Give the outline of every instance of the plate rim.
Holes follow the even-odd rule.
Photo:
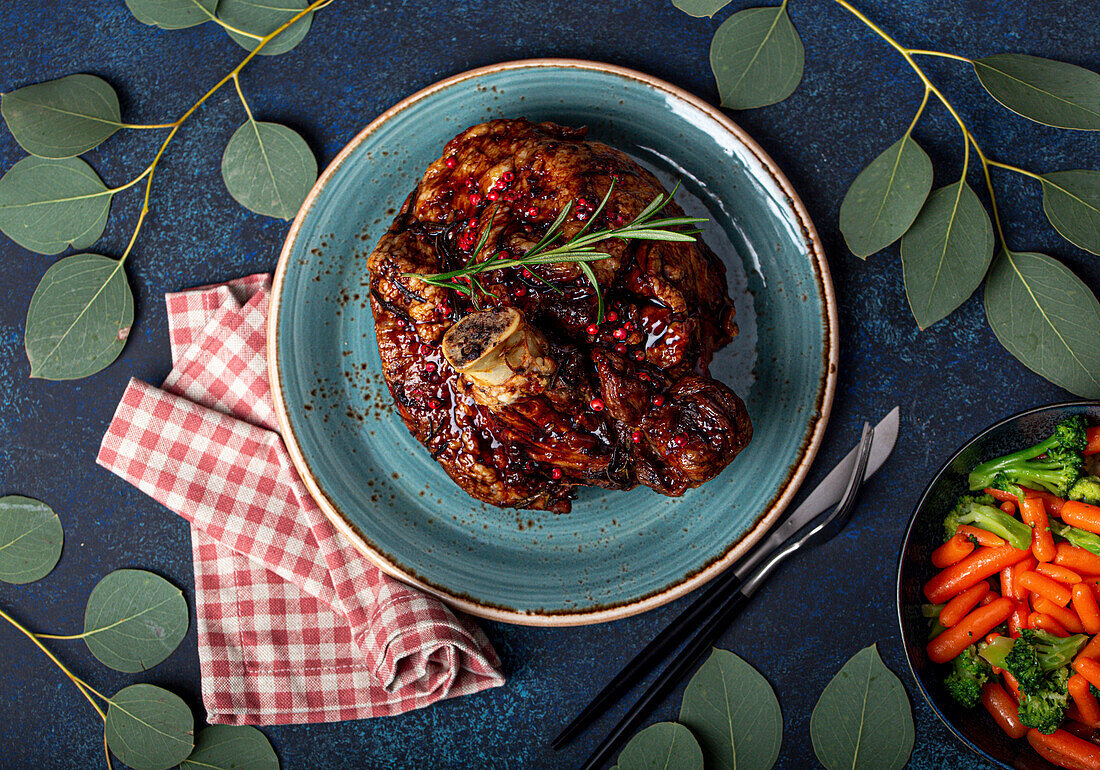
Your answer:
[[[267,327],[268,373],[276,416],[281,434],[299,476],[326,517],[356,549],[387,574],[438,597],[454,607],[475,616],[513,624],[548,627],[580,626],[625,618],[664,605],[703,585],[743,557],[780,518],[803,482],[820,447],[831,414],[839,365],[839,329],[838,310],[831,274],[821,240],[805,206],[785,175],[758,143],[722,111],[685,90],[656,77],[626,67],[582,59],[544,57],[509,61],[471,69],[435,82],[405,98],[382,113],[352,138],[325,168],[295,216],[281,249],[272,284]],[[814,424],[800,457],[767,507],[761,512],[748,532],[729,547],[724,554],[674,584],[629,602],[592,609],[542,611],[527,611],[483,603],[429,583],[390,560],[373,548],[320,487],[301,451],[285,406],[278,356],[278,326],[280,306],[291,253],[304,220],[328,182],[348,158],[372,133],[399,113],[430,96],[463,81],[508,70],[546,67],[592,70],[640,82],[675,97],[708,115],[751,152],[784,194],[803,232],[825,305],[825,357],[824,388],[820,388]]]

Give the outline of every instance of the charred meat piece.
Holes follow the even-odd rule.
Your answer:
[[[592,233],[627,224],[664,191],[657,179],[622,152],[585,138],[586,130],[520,120],[497,120],[471,127],[447,144],[441,157],[430,165],[368,260],[371,301],[385,378],[405,424],[461,488],[479,500],[499,506],[568,512],[576,486],[626,489],[642,484],[674,497],[715,477],[749,442],[753,429],[741,398],[707,374],[712,356],[738,332],[722,264],[705,243],[606,239],[596,246],[610,257],[590,263],[607,308],[603,323],[597,323],[597,294],[577,263],[565,262],[484,272],[464,291],[440,288],[414,276],[440,273],[499,256],[516,259],[536,244],[567,205],[572,207],[561,234],[564,242],[587,225]],[[674,201],[664,210],[669,217],[683,215]],[[607,204],[596,217],[596,208],[611,189]]]

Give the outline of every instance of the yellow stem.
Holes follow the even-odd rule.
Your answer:
[[[927,104],[931,92],[929,88],[925,87],[922,101],[907,130],[906,135],[910,134],[917,124]]]
[[[171,130],[162,143],[148,169],[148,179],[139,216],[131,237],[118,263],[120,268],[132,250],[149,209],[149,202],[155,169],[167,147],[185,121],[208,99],[230,80],[235,80],[242,69],[272,40],[304,16],[329,5],[334,0],[316,0],[285,23],[267,35],[260,39],[256,47],[246,55],[236,67],[213,86],[193,105],[171,125]]]
[[[246,113],[249,121],[254,123],[255,122],[248,103],[244,95],[239,82],[239,77],[235,75],[233,78],[235,88]]]
[[[1042,176],[1016,166],[992,160],[988,160],[989,165],[1015,172],[1015,173],[1035,179],[1035,180],[1042,181]]]
[[[74,674],[47,648],[37,639],[35,635],[0,608],[0,616],[25,635],[60,668],[63,673],[69,678],[81,693],[92,705],[102,719],[106,720],[106,715],[98,704],[94,701],[89,693],[93,693],[105,701],[108,700],[89,685]]]
[[[73,640],[83,638],[86,634],[68,635],[57,635],[36,633],[34,636],[39,639],[60,640]]]
[[[908,52],[912,55],[919,55],[937,57],[950,59],[968,63],[974,63],[969,58],[958,55],[944,52],[930,50],[916,49],[908,49]]]
[[[913,58],[914,54],[929,55],[941,53],[906,48],[846,0],[833,0],[876,33],[901,55],[924,84],[946,108],[958,125],[967,144],[972,144],[982,164],[984,177],[989,195],[997,232],[1004,248],[1008,249],[1001,224],[994,191],[989,172],[990,161],[986,157],[976,139],[962,118],[940,90],[931,81]],[[963,57],[944,54],[948,58],[954,58],[969,61]]]
[[[137,130],[146,130],[170,128],[176,124],[173,123],[157,124],[133,124],[123,123],[119,125],[123,128]]]

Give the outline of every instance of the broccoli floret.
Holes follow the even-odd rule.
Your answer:
[[[1065,638],[1058,637],[1048,632],[1040,630],[1023,630],[1004,659],[1002,667],[1015,677],[1022,693],[1031,694],[1043,691],[1049,673],[1067,666],[1073,658],[1088,641],[1088,635],[1078,634]]]
[[[980,701],[982,686],[990,679],[991,671],[989,664],[979,656],[974,645],[971,645],[952,661],[952,670],[944,679],[945,686],[950,695],[961,705],[967,708],[973,708]]]
[[[1080,501],[1094,505],[1100,505],[1100,477],[1091,475],[1087,476],[1083,476],[1076,481],[1070,489],[1068,494],[1069,499]]]
[[[1063,497],[1080,475],[1083,461],[1082,451],[1087,447],[1086,423],[1082,415],[1074,415],[1058,424],[1049,438],[1032,447],[1014,452],[978,465],[969,475],[969,484],[973,491],[991,486],[998,474],[1004,474],[1004,480],[1033,488],[1040,487]]]
[[[1047,735],[1051,734],[1060,727],[1065,717],[1065,713],[1068,703],[1068,687],[1069,669],[1063,666],[1044,677],[1040,687],[1033,692],[1024,694],[1019,706],[1019,717],[1022,724],[1034,728]]]
[[[1031,528],[1019,519],[994,506],[978,502],[974,496],[961,496],[954,509],[949,513],[944,522],[946,537],[949,538],[955,534],[959,525],[968,524],[994,533],[1008,541],[1014,548],[1025,549],[1030,547],[1032,535]]]
[[[1050,523],[1051,531],[1056,535],[1064,539],[1073,545],[1084,549],[1100,557],[1100,535],[1079,528],[1064,524],[1059,520],[1051,518]]]

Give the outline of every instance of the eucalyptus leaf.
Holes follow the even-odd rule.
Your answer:
[[[1088,170],[1070,170],[1045,174],[1041,176],[1043,192],[1043,207],[1049,221],[1062,236],[1076,245],[1094,254],[1100,254],[1100,172]]]
[[[219,0],[217,11],[218,17],[230,26],[249,34],[244,35],[232,30],[226,30],[231,38],[247,50],[252,51],[259,43],[258,39],[273,32],[308,6],[308,0]],[[313,17],[311,12],[285,30],[261,49],[261,55],[277,55],[293,49],[307,34]]]
[[[172,584],[155,574],[141,570],[123,569],[108,574],[94,588],[87,601],[82,638],[94,656],[110,668],[129,673],[144,671],[162,662],[178,647],[188,629],[188,608],[182,593]]]
[[[65,158],[79,155],[97,146],[122,127],[118,98],[112,87],[100,78],[85,74],[74,74],[59,79],[23,87],[0,97],[0,111],[17,142],[29,153],[45,158]]]
[[[142,23],[170,30],[188,28],[209,21],[214,17],[214,12],[219,0],[125,0],[127,6],[133,15]]]
[[[32,296],[25,331],[25,345],[31,368],[31,376],[54,380],[75,379],[94,374],[112,362],[123,349],[133,321],[133,297],[121,262],[93,254],[78,254],[61,259],[50,267]]]
[[[63,531],[59,518],[47,504],[19,495],[0,496],[0,581],[16,584],[26,584],[40,579],[51,572],[60,558],[63,542]]]
[[[251,726],[213,725],[202,729],[196,738],[193,752],[181,765],[181,770],[279,770],[279,761],[270,743],[263,733]]]
[[[695,17],[712,17],[718,11],[729,4],[730,0],[673,0],[673,5],[689,15]]]
[[[776,7],[749,8],[733,14],[718,28],[711,43],[710,60],[720,93],[722,106],[734,109],[749,109],[779,102],[792,94],[802,78],[805,54],[803,45],[784,5]]]
[[[985,285],[985,305],[988,322],[1001,344],[1029,368],[1058,385],[1078,395],[1089,398],[1100,398],[1100,303],[1086,285],[1061,263],[1044,254],[1029,252],[1009,252],[1002,250],[995,262]]]
[[[769,770],[777,760],[782,742],[783,720],[779,704],[771,685],[750,664],[731,652],[716,649],[689,682],[683,697],[679,721],[691,730],[702,748],[708,768],[748,768],[754,770]]]
[[[981,84],[997,101],[1010,110],[1039,123],[1069,129],[1100,130],[1100,74],[1073,64],[1021,54],[997,54],[976,60],[972,63]]]
[[[165,770],[181,763],[190,755],[194,746],[194,721],[192,713],[182,699],[167,690],[148,684],[136,684],[125,688],[108,700],[109,706],[106,716],[105,734],[108,747],[121,761],[135,770]]]
[[[26,249],[43,254],[58,254],[69,247],[86,248],[99,239],[105,227],[113,191],[108,189],[88,164],[78,158],[46,159],[32,156],[21,159],[0,179],[0,230]]]
[[[615,770],[703,770],[704,764],[701,748],[689,729],[675,722],[659,722],[635,734],[619,755]]]
[[[859,174],[847,192],[841,204],[839,224],[849,249],[858,257],[865,258],[887,247],[905,233],[913,223],[927,198],[932,185],[933,173],[931,160],[919,145],[907,133],[877,157]]]
[[[232,136],[223,154],[222,165],[223,180],[232,197],[248,209],[264,215],[290,220],[304,201],[317,177],[317,163],[304,139],[294,131],[279,124],[260,122],[249,119]]]
[[[913,224],[901,240],[901,254],[906,292],[914,316],[920,328],[925,329],[948,315],[966,300],[982,282],[993,256],[994,232],[987,212],[972,189],[964,180],[933,191]]]
[[[829,770],[891,770],[904,767],[912,751],[915,735],[911,707],[902,683],[882,662],[876,647],[872,645],[860,651],[848,661],[826,687],[812,712],[810,728],[811,737],[817,759]]]

